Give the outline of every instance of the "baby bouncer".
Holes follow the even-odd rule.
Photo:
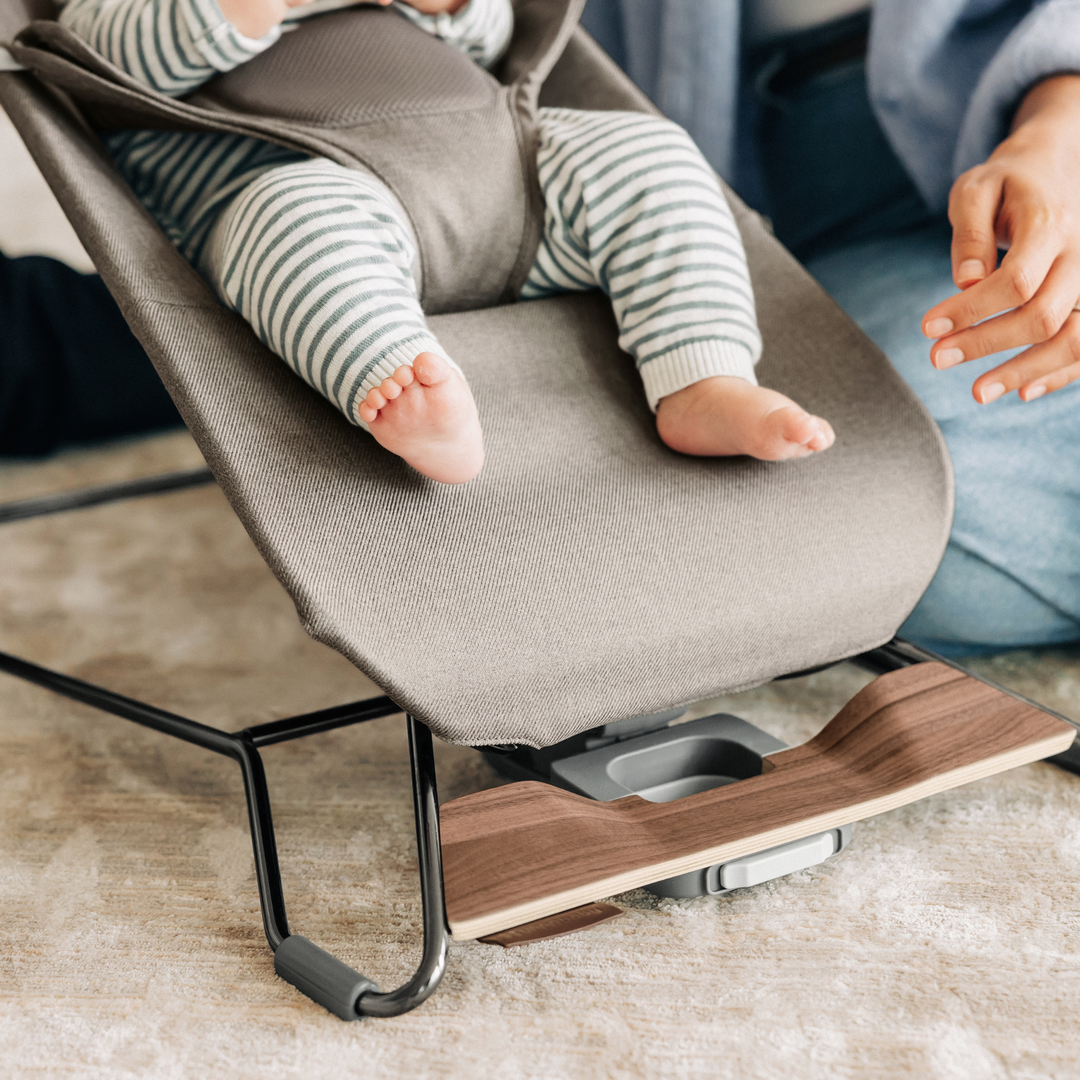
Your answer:
[[[930,417],[881,355],[732,195],[750,265],[765,348],[760,379],[831,419],[839,439],[829,452],[791,463],[680,457],[661,444],[604,297],[584,293],[516,304],[453,292],[434,274],[432,329],[464,365],[484,420],[489,463],[477,481],[451,488],[425,480],[354,427],[270,354],[240,318],[224,309],[128,190],[95,136],[94,125],[217,125],[337,157],[365,124],[401,124],[403,105],[317,115],[286,80],[276,83],[276,113],[257,94],[149,104],[142,90],[54,24],[50,0],[9,0],[0,14],[0,37],[12,57],[0,79],[0,99],[165,382],[223,491],[315,638],[335,648],[382,687],[387,696],[226,733],[10,656],[0,656],[4,671],[237,760],[243,773],[265,930],[279,974],[341,1018],[396,1015],[420,1004],[440,983],[451,937],[517,943],[588,925],[607,913],[597,900],[640,885],[671,896],[714,894],[806,867],[838,851],[857,820],[983,776],[1070,750],[1074,725],[893,637],[934,574],[949,534],[953,490],[947,450]],[[261,747],[398,712],[407,713],[423,909],[424,957],[411,981],[389,993],[288,928]],[[650,103],[575,25],[575,6],[553,0],[519,0],[515,40],[496,80],[480,72],[476,86],[521,111],[537,103],[592,109],[652,110]],[[736,717],[717,716],[671,726],[688,703],[855,657],[879,673],[811,742],[791,749]],[[431,735],[480,748],[511,784],[438,805]],[[318,17],[330,38],[392,11],[356,8]],[[288,34],[270,53],[302,47]]]

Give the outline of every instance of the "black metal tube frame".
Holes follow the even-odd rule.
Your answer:
[[[264,928],[270,948],[275,952],[285,938],[290,936],[268,789],[260,748],[302,737],[387,716],[401,711],[389,697],[378,697],[250,727],[235,733],[225,732],[0,651],[0,670],[72,699],[235,760],[239,764],[243,778]],[[395,1016],[417,1007],[436,989],[444,973],[448,954],[449,932],[445,916],[435,764],[430,731],[411,716],[407,717],[421,892],[424,941],[422,961],[412,979],[393,992],[367,992],[358,999],[357,1012],[360,1016]]]
[[[89,507],[126,499],[187,489],[212,484],[216,480],[208,467],[154,475],[116,483],[39,496],[0,504],[0,524]]]
[[[290,936],[267,782],[259,748],[401,712],[390,698],[383,696],[258,725],[235,733],[228,733],[0,651],[0,671],[98,709],[236,760],[243,777],[264,930],[271,949],[275,951]],[[355,1009],[360,1016],[396,1016],[417,1007],[437,988],[445,972],[449,941],[443,889],[436,772],[430,731],[411,716],[407,718],[422,905],[423,953],[419,967],[410,981],[391,992],[368,991],[359,996]],[[198,468],[0,504],[0,524],[133,498],[202,486],[216,480],[208,468]]]

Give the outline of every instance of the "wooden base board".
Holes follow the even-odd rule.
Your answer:
[[[933,794],[1065,751],[1076,736],[1074,727],[944,664],[924,663],[882,675],[856,695],[813,740],[770,756],[764,774],[668,803],[651,803],[634,796],[603,804],[539,782],[523,782],[469,795],[445,804],[440,810],[447,914],[453,936],[460,940],[491,934],[618,893],[869,817]]]

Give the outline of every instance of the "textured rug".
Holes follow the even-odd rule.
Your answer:
[[[849,848],[822,866],[716,899],[662,901],[641,890],[616,899],[629,910],[621,920],[578,935],[509,951],[474,943],[454,946],[444,987],[421,1009],[401,1019],[344,1025],[276,978],[262,934],[239,776],[232,763],[0,676],[0,1074],[101,1076],[815,1077],[918,1076],[962,1079],[1080,1076],[1080,1045],[1070,1023],[1080,1003],[1079,779],[1039,763],[857,825]],[[373,694],[376,689],[340,657],[305,638],[289,602],[214,487],[3,526],[0,532],[0,647],[211,724],[231,729]],[[389,988],[408,977],[419,953],[419,910],[403,721],[394,717],[266,751],[292,926]],[[193,463],[197,455],[184,434],[0,470],[3,499]],[[807,739],[867,678],[848,665],[698,707],[734,711],[791,743]],[[980,665],[994,677],[1069,713],[1080,716],[1080,656],[1061,652],[1009,655]],[[439,746],[440,792],[445,799],[498,782],[475,751]]]
[[[472,943],[453,946],[444,987],[422,1008],[400,1019],[343,1024],[276,978],[262,932],[239,774],[230,762],[0,676],[0,1076],[120,1078],[436,1077],[503,1078],[926,1078],[984,1080],[1080,1077],[1080,1042],[1073,1022],[1080,1006],[1080,779],[1041,763],[860,823],[847,850],[814,869],[718,898],[672,902],[638,891],[617,898],[626,916],[582,934],[512,950]],[[287,599],[214,487],[0,526],[0,648],[229,730],[374,694],[377,690],[342,658],[306,638]],[[394,717],[266,751],[292,926],[389,988],[408,977],[419,956],[419,911],[404,723]],[[187,434],[181,433],[0,469],[0,501],[200,463]],[[697,714],[729,709],[793,744],[812,735],[867,678],[848,665],[697,707]],[[1011,654],[977,664],[980,670],[1070,715],[1080,717],[1080,651]],[[476,753],[465,748],[439,746],[440,795],[448,799],[498,782]]]

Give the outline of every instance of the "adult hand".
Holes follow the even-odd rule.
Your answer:
[[[1080,292],[1080,75],[1061,75],[1038,83],[1024,98],[1009,134],[986,162],[961,175],[950,192],[949,219],[953,227],[952,258],[954,280],[961,292],[931,309],[924,317],[923,333],[938,340],[930,352],[934,367],[945,368],[1025,344],[1032,347],[979,377],[972,386],[975,399],[985,405],[1018,387],[1023,401],[1030,401],[1080,378]],[[997,247],[1009,248],[998,268]]]

